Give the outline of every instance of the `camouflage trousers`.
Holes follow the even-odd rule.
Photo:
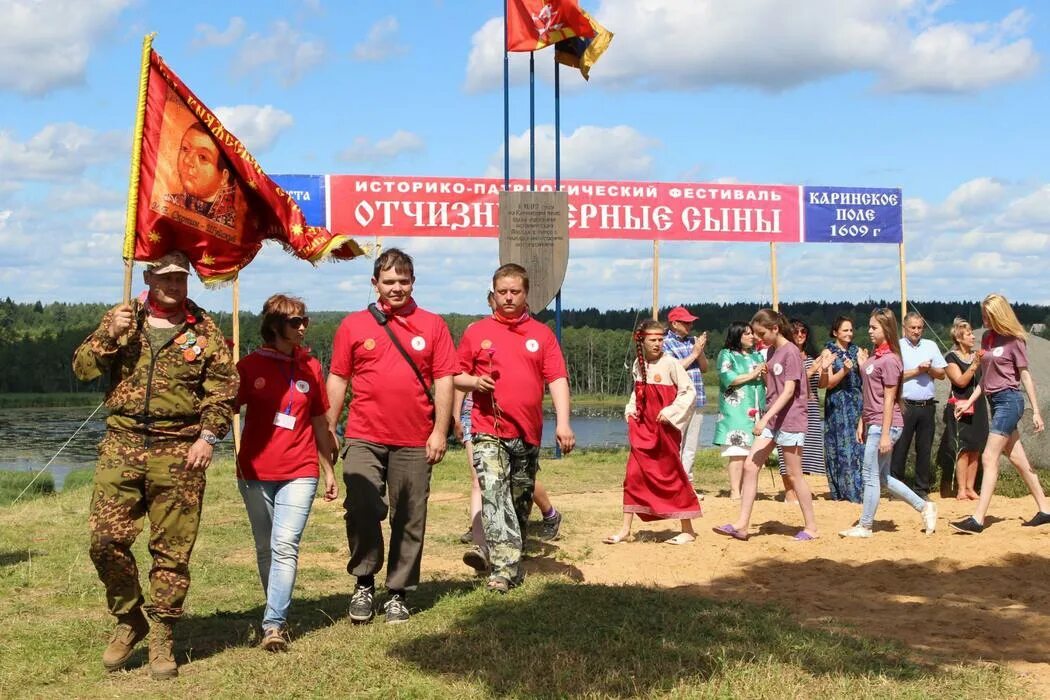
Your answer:
[[[148,548],[153,561],[149,574],[151,604],[143,607],[146,613],[153,620],[175,620],[181,616],[190,581],[189,560],[197,536],[206,481],[204,470],[187,468],[185,461],[191,442],[175,440],[152,441],[149,445],[139,436],[110,432],[100,441],[89,520],[91,559],[106,590],[109,611],[116,616],[123,616],[143,606],[144,602],[136,561],[131,548],[149,517],[150,529]]]
[[[491,565],[491,575],[505,578],[514,584],[521,580],[520,564],[539,463],[539,446],[527,444],[519,438],[507,439],[485,434],[475,434],[473,438],[474,467],[477,473],[482,496],[481,519],[488,559]]]

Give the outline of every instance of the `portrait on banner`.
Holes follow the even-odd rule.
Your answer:
[[[157,168],[150,198],[150,208],[161,215],[227,242],[237,244],[242,241],[247,208],[244,194],[228,159],[209,130],[173,91],[169,90],[165,102],[158,146]]]

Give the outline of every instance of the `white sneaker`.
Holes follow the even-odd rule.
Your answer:
[[[839,532],[839,536],[847,538],[871,538],[873,535],[872,530],[859,525],[857,525],[849,529]]]
[[[937,515],[938,509],[936,504],[931,501],[927,501],[921,513],[925,529],[926,535],[932,535],[936,529]]]

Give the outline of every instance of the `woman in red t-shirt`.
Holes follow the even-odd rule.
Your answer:
[[[270,652],[287,650],[286,617],[296,576],[299,545],[317,490],[320,464],[323,468],[326,501],[336,500],[339,491],[329,456],[334,452],[325,417],[328,404],[319,361],[301,346],[309,321],[303,301],[279,294],[271,296],[263,306],[261,330],[264,345],[238,362],[240,381],[237,404],[246,406],[243,434],[237,460],[238,487],[245,503],[254,536],[258,567],[267,601],[262,625],[264,636],[261,646]]]
[[[745,464],[741,488],[741,505],[737,521],[713,528],[715,532],[743,541],[749,537],[748,528],[757,490],[758,472],[775,446],[783,452],[787,473],[791,478],[804,519],[804,528],[793,537],[797,541],[809,541],[818,538],[811,491],[802,473],[802,452],[808,423],[806,378],[800,352],[791,340],[794,331],[784,315],[772,309],[761,309],[752,317],[751,326],[755,336],[770,348],[765,378],[767,386],[765,411],[756,423],[752,433],[756,436]]]
[[[978,356],[980,363],[981,381],[968,400],[956,403],[955,412],[957,420],[983,395],[987,397],[991,413],[988,436],[982,456],[983,478],[977,507],[973,516],[950,524],[953,529],[963,534],[977,534],[984,530],[984,522],[998,478],[998,462],[1000,454],[1006,455],[1031,492],[1039,510],[1031,520],[1024,522],[1024,526],[1040,526],[1050,524],[1050,504],[1020,442],[1019,423],[1025,408],[1025,401],[1020,389],[1023,385],[1033,411],[1033,426],[1037,434],[1045,428],[1028,363],[1026,332],[1005,297],[991,293],[983,301],[981,307],[983,324],[986,329]]]

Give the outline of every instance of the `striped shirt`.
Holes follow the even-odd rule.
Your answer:
[[[665,337],[662,348],[664,352],[679,360],[683,360],[692,354],[696,338],[689,336],[683,339],[678,337],[672,330]],[[705,407],[706,399],[704,384],[698,361],[694,361],[686,370],[695,387],[696,393],[696,408]]]

